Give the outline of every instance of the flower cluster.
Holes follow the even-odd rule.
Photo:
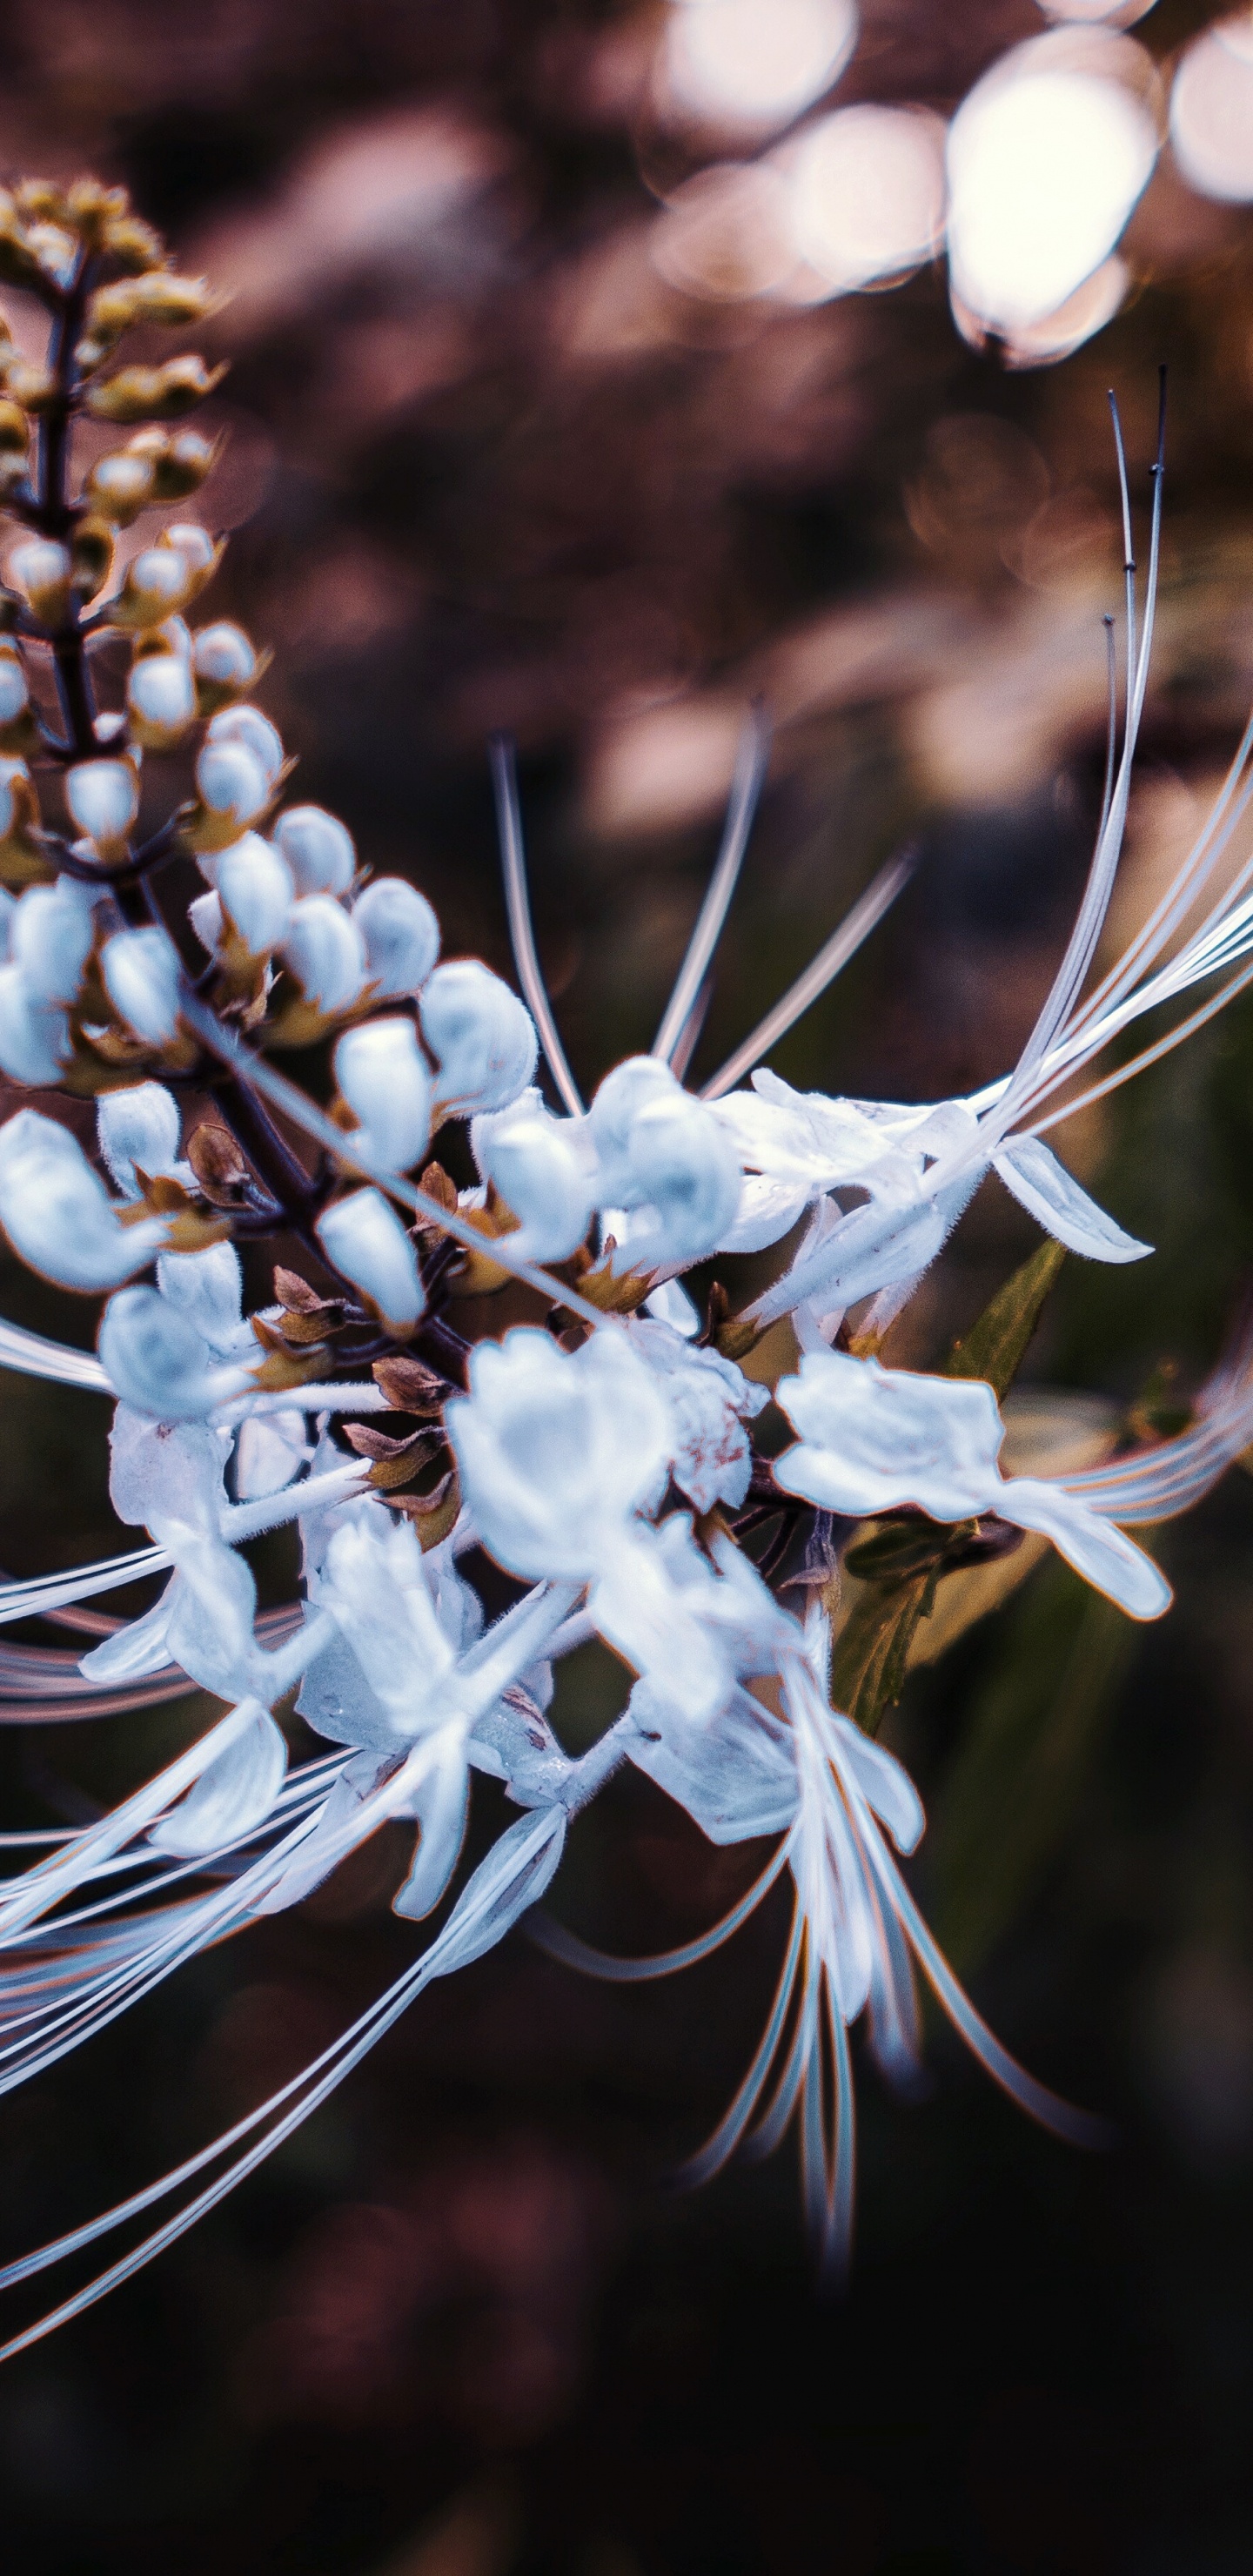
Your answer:
[[[629,1971],[667,1970],[719,1946],[784,1870],[795,1887],[794,1922],[766,2034],[726,2121],[694,2169],[708,2172],[748,2130],[769,2145],[798,2113],[809,2204],[829,2260],[840,2262],[850,2233],[853,2117],[847,2029],[863,2015],[884,2072],[908,2079],[918,2058],[917,1968],[995,2077],[1066,2135],[1092,2128],[1014,2065],[953,1980],[896,1865],[924,1829],[915,1789],[874,1733],[941,1582],[1040,1534],[1133,1619],[1160,1616],[1170,1588],[1125,1527],[1164,1519],[1204,1493],[1253,1433],[1253,1353],[1237,1351],[1178,1436],[1070,1474],[1002,1471],[1003,1399],[1061,1252],[1119,1264],[1147,1256],[1076,1184],[1041,1133],[1083,1098],[1082,1069],[1140,1014],[1231,967],[1180,1035],[1253,972],[1250,867],[1205,892],[1241,809],[1249,738],[1178,880],[1095,991],[1086,986],[1117,863],[1148,665],[1156,561],[1088,888],[1055,983],[1015,1068],[978,1098],[914,1106],[796,1094],[759,1059],[822,985],[812,971],[698,1097],[677,1073],[745,845],[768,745],[751,720],[719,864],[658,1041],[608,1072],[583,1107],[535,965],[511,758],[493,753],[520,997],[476,959],[441,960],[437,917],[413,884],[362,867],[345,824],[311,804],[282,804],[289,762],[253,691],[265,659],[237,626],[186,621],[221,552],[209,528],[180,519],[122,562],[119,540],[147,508],[186,497],[210,472],[212,445],[164,427],[215,381],[199,357],[105,371],[132,324],[179,327],[210,309],[115,190],[24,185],[0,204],[0,273],[43,297],[51,318],[47,369],[8,367],[4,499],[26,531],[8,558],[0,684],[5,730],[0,1064],[12,1083],[81,1104],[18,1107],[0,1129],[0,1220],[16,1252],[49,1281],[104,1298],[96,1361],[6,1324],[3,1364],[112,1393],[112,1505],[146,1544],[73,1575],[0,1586],[0,1616],[23,1619],[163,1571],[169,1579],[147,1615],[113,1625],[53,1706],[120,1716],[194,1684],[224,1704],[217,1723],[121,1804],[0,1884],[2,2090],[50,2063],[205,1945],[304,1898],[384,1819],[410,1819],[415,1849],[395,1909],[425,1922],[455,1888],[474,1772],[495,1776],[519,1811],[394,1988],[306,2072],[179,2172],[1,2276],[22,2279],[173,2194],[177,2211],[54,2319],[155,2253],[290,2131],[426,1984],[478,1955],[535,1906],[557,1868],[571,1820],[623,1762],[635,1763],[717,1843],[776,1836],[775,1858],[747,1900],[695,1945]],[[1051,1238],[947,1364],[928,1375],[881,1364],[883,1334],[993,1168]],[[556,1663],[599,1635],[631,1676],[616,1723],[577,1759],[549,1721]],[[301,1528],[302,1598],[261,1616],[243,1543],[286,1522]],[[69,489],[74,423],[82,415],[145,426]],[[737,1313],[712,1266],[741,1251],[771,1254],[772,1283]],[[335,1094],[322,1108],[271,1057],[326,1040]],[[832,974],[905,880],[895,865],[823,955]],[[459,1191],[430,1148],[449,1121],[464,1121],[479,1183]],[[48,1712],[47,1648],[11,1649],[8,1688]],[[240,1246],[273,1240],[271,1300],[245,1316]],[[106,708],[96,639],[123,636],[131,654],[121,705]],[[475,1571],[484,1554],[514,1582],[513,1604],[488,1625]],[[463,1326],[508,1285],[517,1322],[471,1341]],[[616,1970],[544,1916],[535,1934],[578,1966]],[[187,765],[182,799],[149,782],[167,756]],[[290,1760],[292,1695],[319,1755]],[[850,1615],[840,1559],[867,1587]]]

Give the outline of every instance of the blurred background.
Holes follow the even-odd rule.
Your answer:
[[[421,882],[458,950],[509,971],[484,749],[495,726],[517,736],[541,954],[580,1082],[650,1041],[698,905],[747,703],[763,694],[777,727],[773,765],[693,1076],[715,1069],[897,846],[917,846],[917,876],[875,942],[773,1056],[790,1081],[910,1099],[968,1089],[1007,1068],[1049,980],[1090,852],[1105,748],[1105,611],[1121,612],[1121,546],[1107,388],[1120,399],[1143,542],[1161,361],[1171,371],[1164,588],[1144,744],[1111,940],[1135,928],[1193,835],[1253,695],[1253,23],[1192,0],[962,0],[303,0],[9,0],[0,31],[0,158],[6,171],[124,180],[190,269],[230,291],[209,351],[232,365],[204,420],[230,434],[199,514],[234,537],[213,602],[276,652],[261,698],[300,760],[299,789],[345,815],[365,859]],[[1036,2073],[1118,2121],[1115,2151],[1086,2160],[1026,2125],[935,2027],[930,2099],[902,2108],[862,2069],[859,2247],[847,2297],[816,2296],[789,2151],[686,2198],[668,2177],[718,2115],[749,2057],[778,1965],[783,1900],[698,1973],[650,1989],[589,1986],[515,1938],[419,2006],[332,2104],[207,2224],[117,2297],[0,2374],[4,2551],[28,2576],[854,2576],[1240,2576],[1253,2565],[1248,2426],[1253,2386],[1253,1484],[1240,1470],[1162,1548],[1179,1600],[1165,1628],[1135,1632],[1055,1565],[909,1685],[888,1731],[923,1786],[931,1821],[914,1884],[981,2008]],[[323,2046],[411,1955],[388,1901],[404,1864],[385,1832],[300,1912],[204,1960],[88,2052],[0,2106],[0,2240],[15,2255],[185,2156]],[[1053,1140],[1157,1258],[1128,1272],[1065,1267],[1029,1373],[1117,1408],[1191,1395],[1220,1350],[1253,1270],[1253,1013],[1238,1007],[1184,1053]],[[702,1930],[757,1872],[760,1851],[719,1852],[635,1774],[581,1821],[556,1900],[564,1919],[606,1947],[660,1949]],[[123,1545],[105,1499],[105,1407],[6,1375],[0,1558],[22,1574]],[[186,1705],[107,1726],[3,1729],[7,1823],[70,1818],[147,1770],[194,1714]],[[897,1356],[934,1361],[1036,1237],[993,1182],[909,1314]],[[0,1311],[86,1343],[95,1319],[5,1261]],[[562,1702],[571,1735],[596,1732],[618,1684],[591,1654]]]

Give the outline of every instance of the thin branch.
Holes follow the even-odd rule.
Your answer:
[[[489,748],[505,893],[512,947],[519,981],[533,1018],[553,1081],[567,1109],[576,1117],[584,1115],[584,1105],[565,1056],[540,969],[533,936],[513,743],[502,735],[493,736]]]
[[[703,1100],[717,1100],[757,1064],[827,988],[882,919],[913,874],[917,853],[910,849],[887,863],[804,973],[700,1093]]]
[[[682,967],[651,1051],[654,1057],[671,1064],[711,962],[735,890],[769,762],[772,732],[762,702],[755,701],[741,736],[720,851]]]

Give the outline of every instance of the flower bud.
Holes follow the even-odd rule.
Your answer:
[[[95,247],[103,246],[106,229],[111,223],[125,220],[129,212],[129,201],[126,190],[120,187],[108,187],[92,177],[84,176],[72,182],[65,194],[61,209],[62,219],[76,231],[84,241]]]
[[[259,658],[243,629],[228,621],[221,621],[197,631],[192,641],[192,667],[195,675],[201,712],[210,714],[253,683],[259,672]]]
[[[211,889],[192,901],[188,908],[188,917],[195,935],[203,947],[212,954],[216,954],[221,945],[224,933],[223,914],[221,900],[216,890]]]
[[[79,246],[75,236],[58,223],[44,220],[27,226],[27,242],[35,256],[41,273],[61,289],[70,285],[78,256]]]
[[[356,868],[355,844],[343,823],[316,805],[305,805],[287,809],[275,823],[273,838],[292,871],[298,894],[305,896],[322,893],[341,896],[351,884]]]
[[[49,539],[30,538],[17,546],[9,558],[8,577],[24,592],[34,616],[46,626],[56,628],[62,624],[68,612],[72,562],[67,548]]]
[[[39,279],[38,264],[30,248],[13,198],[5,191],[0,196],[0,277],[6,284],[29,287]]]
[[[64,1009],[38,1001],[31,993],[20,964],[15,961],[0,966],[0,1068],[11,1080],[37,1088],[58,1085],[70,1053],[69,1023]]]
[[[126,208],[105,215],[100,246],[122,267],[130,273],[139,273],[158,265],[165,256],[164,245],[153,228]]]
[[[85,407],[96,417],[118,422],[178,418],[215,389],[226,371],[225,363],[209,370],[201,356],[190,354],[173,359],[158,367],[130,366],[90,388]]]
[[[147,1265],[166,1238],[166,1222],[158,1217],[123,1226],[103,1183],[68,1128],[32,1110],[21,1110],[0,1129],[0,1220],[18,1253],[28,1265],[59,1284],[85,1292],[115,1286]]]
[[[427,981],[420,1000],[422,1032],[439,1066],[437,1091],[443,1114],[505,1108],[530,1081],[537,1061],[538,1043],[531,1017],[517,996],[479,960],[460,960],[437,967]]]
[[[27,456],[29,423],[22,407],[13,400],[0,398],[0,451],[19,455],[24,462]]]
[[[377,1000],[416,994],[429,977],[439,955],[440,931],[437,915],[425,897],[404,878],[388,876],[376,879],[365,889],[354,907],[353,917],[364,940],[370,980]]]
[[[188,569],[179,551],[159,544],[144,549],[128,563],[122,592],[110,603],[109,614],[114,624],[141,628],[157,625],[181,607],[192,589]]]
[[[71,586],[80,599],[92,598],[107,579],[112,567],[114,548],[113,530],[106,519],[92,515],[79,520],[74,532],[71,553]]]
[[[639,1111],[630,1128],[628,1186],[620,1192],[623,1205],[654,1210],[652,1220],[632,1234],[615,1259],[615,1270],[648,1265],[675,1268],[689,1265],[716,1250],[735,1219],[742,1187],[741,1163],[731,1139],[705,1106],[675,1086],[674,1097],[656,1096]]]
[[[244,704],[227,707],[213,717],[206,734],[206,744],[216,747],[220,745],[242,745],[256,762],[271,788],[278,782],[284,765],[283,745],[275,727],[254,706]]]
[[[412,1021],[391,1016],[347,1030],[335,1047],[335,1073],[341,1095],[360,1123],[352,1140],[394,1172],[408,1171],[423,1154],[429,1140],[432,1080],[420,1051]]]
[[[527,1258],[542,1262],[565,1259],[585,1240],[593,1211],[594,1185],[586,1154],[580,1155],[572,1121],[557,1120],[545,1107],[537,1091],[529,1090],[503,1111],[474,1118],[471,1141],[479,1167],[520,1222],[521,1232],[512,1236],[513,1250]]]
[[[178,523],[165,529],[158,541],[158,545],[174,552],[183,565],[187,579],[186,600],[196,596],[211,578],[218,564],[223,548],[215,543],[204,528],[194,523]]]
[[[426,1304],[414,1246],[392,1207],[377,1189],[366,1187],[331,1205],[316,1222],[317,1232],[334,1267],[368,1298],[394,1332],[410,1329],[419,1321]]]
[[[291,926],[281,951],[284,964],[302,990],[306,1001],[327,1017],[349,1008],[360,994],[367,974],[364,947],[354,921],[330,896],[313,896],[298,901],[293,908]]]
[[[26,714],[29,704],[29,690],[23,662],[16,648],[7,641],[0,643],[0,726],[10,726]]]
[[[216,443],[188,429],[171,435],[155,427],[139,432],[128,444],[129,451],[151,461],[154,478],[154,498],[161,503],[177,502],[198,490],[207,478],[217,455]]]
[[[134,766],[125,759],[102,759],[74,765],[66,772],[64,782],[65,801],[75,825],[105,854],[121,848],[138,814],[139,784]]]
[[[618,1064],[598,1087],[588,1113],[588,1130],[599,1165],[598,1202],[601,1206],[626,1206],[633,1201],[634,1177],[630,1156],[630,1141],[633,1124],[640,1111],[656,1098],[675,1099],[682,1090],[668,1064],[652,1056],[631,1057]]]
[[[100,1152],[114,1181],[128,1200],[138,1198],[141,1193],[134,1166],[151,1176],[170,1172],[178,1158],[181,1135],[181,1116],[175,1097],[161,1084],[150,1081],[103,1093],[97,1103],[97,1135]]]
[[[107,453],[97,460],[88,479],[86,490],[98,514],[118,527],[129,526],[136,516],[156,498],[154,466],[150,459],[125,450]]]
[[[21,968],[32,999],[43,1004],[69,1004],[76,998],[94,938],[94,919],[91,889],[71,877],[61,875],[54,884],[29,887],[16,906],[11,929],[12,953]]]
[[[57,403],[60,391],[55,375],[47,367],[13,356],[5,365],[5,383],[10,394],[28,414],[37,418],[47,414]]]
[[[271,800],[271,783],[253,754],[243,744],[206,741],[197,759],[195,777],[205,813],[204,822],[194,821],[187,834],[194,847],[222,848],[238,837],[245,827],[265,811]]]
[[[100,286],[88,299],[83,339],[76,354],[81,365],[92,366],[127,330],[141,322],[176,327],[205,317],[215,300],[207,281],[180,278],[160,268]]]
[[[186,659],[173,651],[146,654],[136,662],[128,678],[126,696],[131,738],[145,748],[161,751],[176,743],[197,715],[195,684]]]
[[[256,833],[249,832],[223,854],[216,869],[216,887],[224,917],[249,955],[254,958],[266,957],[282,943],[291,923],[295,889],[291,872],[281,855]]]
[[[98,1339],[99,1359],[122,1401],[164,1422],[203,1419],[216,1405],[248,1389],[249,1376],[241,1367],[218,1363],[208,1343],[189,1320],[156,1289],[146,1285],[124,1289],[106,1306]]]
[[[106,990],[115,1010],[137,1036],[153,1047],[168,1044],[177,1034],[179,1002],[179,960],[167,933],[155,925],[122,931],[105,942],[101,955],[101,972]]]

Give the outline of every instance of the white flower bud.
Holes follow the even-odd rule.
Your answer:
[[[348,1030],[337,1043],[334,1060],[339,1091],[361,1124],[352,1140],[394,1172],[408,1171],[423,1153],[429,1138],[433,1085],[410,1020],[391,1016]]]
[[[414,1326],[424,1312],[425,1300],[414,1245],[391,1206],[378,1190],[366,1187],[331,1205],[317,1221],[316,1230],[334,1267],[373,1302],[388,1325],[400,1331]]]
[[[643,1108],[658,1097],[673,1099],[685,1096],[670,1067],[658,1058],[637,1055],[618,1064],[599,1086],[588,1111],[588,1127],[599,1165],[599,1205],[624,1206],[632,1203],[634,1180],[630,1157],[630,1137],[634,1120]]]
[[[208,1343],[189,1320],[153,1287],[139,1286],[122,1290],[105,1308],[98,1340],[99,1355],[106,1372],[123,1402],[162,1421],[186,1421],[205,1417],[215,1405],[248,1389],[248,1374],[239,1367],[218,1365]]]
[[[105,942],[101,956],[101,971],[108,996],[118,1014],[138,1036],[153,1046],[170,1042],[177,1032],[179,1004],[179,960],[167,933],[156,925],[119,932]]]
[[[188,567],[181,553],[170,547],[158,544],[145,549],[131,560],[117,607],[124,623],[143,625],[158,623],[182,606],[192,586]]]
[[[70,768],[65,775],[64,790],[69,813],[81,832],[98,844],[116,843],[126,838],[136,818],[139,804],[139,783],[133,764],[122,759],[92,760]]]
[[[128,679],[126,694],[128,708],[136,726],[137,738],[150,748],[161,748],[177,739],[197,715],[194,682],[187,662],[176,652],[146,654],[133,668]]]
[[[294,898],[292,875],[283,858],[258,834],[250,832],[221,855],[215,874],[221,908],[251,956],[265,957],[280,945],[290,925]]]
[[[274,827],[273,838],[292,871],[299,896],[319,894],[343,895],[352,882],[356,866],[355,844],[343,823],[316,805],[305,805],[285,810]]]
[[[30,785],[30,772],[24,759],[10,755],[0,755],[0,838],[6,838],[14,828],[18,815],[14,787],[20,781]]]
[[[613,1264],[618,1273],[634,1267],[685,1267],[716,1250],[736,1217],[742,1184],[741,1166],[732,1141],[706,1107],[677,1088],[675,1098],[655,1097],[635,1116],[630,1129],[630,1189],[622,1194],[627,1207],[645,1207],[655,1213],[642,1226],[632,1227]]]
[[[239,1255],[233,1244],[223,1241],[196,1253],[165,1254],[157,1260],[157,1277],[161,1296],[181,1314],[219,1355],[232,1353],[241,1339],[251,1357],[251,1335],[242,1324],[242,1269]]]
[[[257,657],[250,640],[241,628],[229,621],[220,621],[199,630],[192,640],[192,665],[197,678],[219,686],[242,688],[251,682],[257,667]]]
[[[38,1088],[58,1084],[70,1052],[68,1017],[62,1009],[39,1002],[31,994],[19,963],[0,965],[0,1068],[12,1080]]]
[[[32,1110],[21,1110],[0,1129],[0,1220],[23,1261],[56,1283],[78,1290],[92,1291],[115,1286],[147,1265],[166,1238],[166,1221],[158,1217],[123,1226],[103,1184],[68,1128]]]
[[[29,702],[29,692],[25,671],[19,654],[11,648],[0,650],[0,724],[13,724],[25,711]]]
[[[244,744],[206,740],[197,759],[195,777],[203,804],[218,816],[233,818],[241,831],[265,810],[271,799],[271,784],[259,762]]]
[[[428,900],[405,879],[390,876],[377,879],[365,889],[354,908],[354,917],[365,943],[369,975],[377,999],[385,999],[417,993],[430,975],[439,955],[440,931],[438,920]]]
[[[217,559],[218,550],[206,529],[194,523],[176,522],[164,531],[159,542],[162,546],[175,552],[183,564],[185,572],[193,576],[195,587],[200,588],[212,572]]]
[[[460,960],[434,969],[419,1000],[423,1034],[439,1066],[437,1092],[443,1110],[463,1114],[506,1107],[530,1081],[537,1061],[538,1043],[531,1017],[517,996],[479,960]]]
[[[11,924],[12,955],[20,966],[32,1000],[44,1004],[69,1004],[76,998],[94,939],[94,918],[91,890],[79,881],[63,875],[52,885],[28,887],[18,902]]]
[[[43,623],[54,626],[60,623],[68,605],[72,558],[66,548],[49,539],[31,538],[16,546],[8,560],[8,576],[25,594],[33,612]]]
[[[505,1110],[474,1118],[471,1131],[473,1148],[479,1167],[520,1221],[521,1231],[511,1238],[512,1248],[526,1258],[544,1262],[567,1258],[586,1237],[594,1203],[594,1182],[582,1134],[575,1136],[575,1122],[558,1120],[546,1109],[538,1092],[530,1089]]]
[[[116,450],[97,459],[89,479],[89,490],[98,511],[117,525],[127,525],[147,504],[152,496],[154,473],[152,462],[148,457]]]
[[[160,1083],[145,1082],[102,1094],[97,1102],[97,1136],[100,1152],[114,1181],[128,1199],[139,1197],[140,1189],[135,1174],[136,1163],[150,1176],[170,1172],[178,1158],[181,1135],[181,1117],[175,1097]]]
[[[358,997],[366,979],[365,949],[354,921],[331,896],[311,896],[295,903],[290,930],[282,946],[282,959],[309,1002],[327,1015],[349,1008]]]
[[[226,744],[243,746],[258,765],[272,789],[283,767],[285,757],[281,740],[275,727],[252,705],[239,705],[224,709],[213,717],[207,729],[206,743],[215,747]]]
[[[224,928],[222,906],[218,893],[211,889],[192,901],[188,908],[188,917],[194,932],[203,947],[212,954],[216,954],[222,942]]]

